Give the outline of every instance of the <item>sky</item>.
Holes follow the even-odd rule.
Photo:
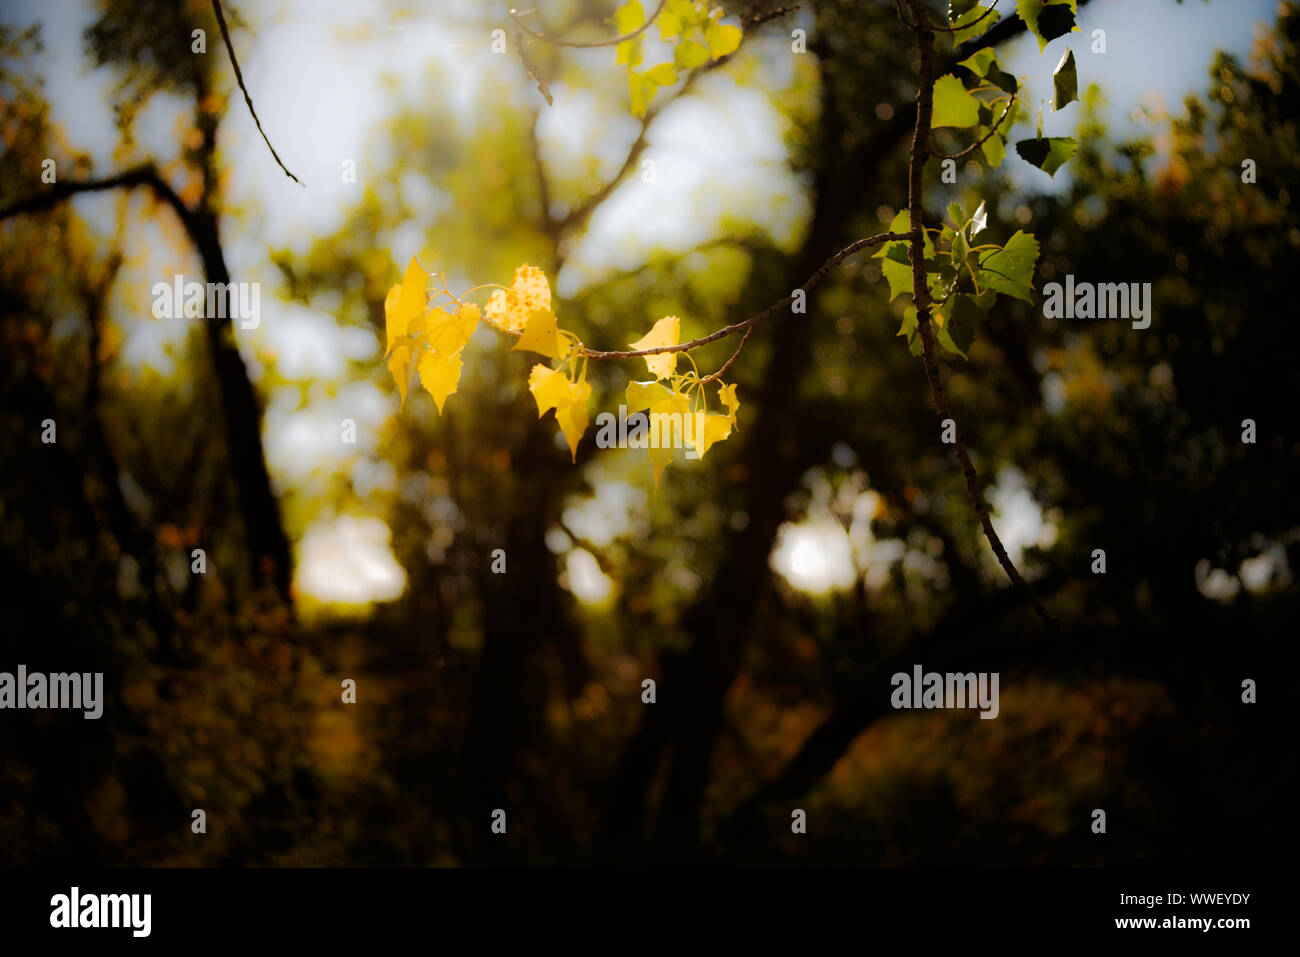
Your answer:
[[[519,96],[538,96],[514,57],[491,52],[491,33],[475,22],[484,3],[428,0],[416,14],[377,0],[290,0],[232,3],[248,26],[233,32],[241,67],[265,129],[287,166],[308,185],[297,187],[275,165],[237,93],[221,128],[221,147],[231,172],[228,199],[248,225],[225,231],[226,255],[236,279],[263,283],[263,323],[237,335],[255,380],[268,354],[292,385],[270,392],[264,426],[269,465],[279,485],[306,486],[346,470],[358,489],[392,490],[398,481],[369,440],[397,410],[396,397],[347,378],[348,360],[381,362],[379,343],[368,329],[332,312],[329,303],[287,304],[277,300],[280,278],[267,261],[270,248],[305,251],[314,237],[335,232],[364,187],[368,169],[387,167],[376,133],[387,119],[383,110],[434,95],[450,102],[469,120],[475,91],[504,71]],[[785,165],[782,120],[760,87],[783,88],[793,77],[788,35],[770,25],[752,45],[763,53],[762,79],[742,89],[723,69],[707,79],[698,93],[667,110],[652,130],[646,157],[655,161],[652,182],[634,175],[603,206],[555,281],[558,296],[571,296],[603,272],[636,267],[650,249],[685,249],[717,235],[728,212],[738,208],[781,243],[796,232],[809,204]],[[1033,37],[1020,37],[1000,57],[1005,69],[1031,78],[1032,97],[1050,97],[1051,73],[1067,44],[1075,50],[1081,88],[1096,81],[1108,95],[1108,118],[1118,135],[1149,128],[1138,107],[1178,108],[1186,94],[1204,91],[1209,63],[1218,48],[1247,59],[1260,23],[1274,20],[1276,4],[1267,0],[1093,0],[1079,15],[1080,31],[1054,40],[1040,57]],[[114,76],[86,68],[81,34],[93,18],[93,4],[70,0],[0,0],[0,16],[12,27],[40,21],[46,50],[27,65],[44,79],[54,118],[101,172],[115,169],[116,134],[107,104]],[[347,604],[391,600],[403,590],[406,576],[393,557],[383,517],[357,507],[318,520],[298,537],[298,590]],[[595,151],[606,173],[615,167],[637,130],[622,103],[593,103],[593,94],[559,85],[538,129],[544,158],[557,165]],[[816,593],[843,586],[872,555],[873,543],[825,514],[786,527],[772,562],[792,585]],[[1003,536],[1012,555],[1055,534],[1011,472],[1000,476],[991,497],[1004,513]],[[134,304],[122,300],[115,315],[127,331],[125,362],[168,370],[167,343],[183,336],[183,327],[133,321]],[[141,120],[141,149],[164,162],[176,154],[176,106],[160,98]],[[590,554],[578,548],[567,555],[567,576],[575,593],[597,605],[608,599],[609,588]],[[1053,179],[1012,157],[1007,161],[1013,185],[1029,191],[1062,188],[1068,173]],[[113,200],[102,196],[77,199],[79,211],[111,233]],[[419,222],[396,227],[395,263],[425,244]],[[1081,107],[1077,103],[1045,117],[1044,135],[1070,135]],[[338,424],[344,416],[357,420],[359,447],[340,452]],[[132,239],[165,247],[168,239],[146,222]],[[431,85],[427,67],[435,61],[456,81]],[[343,183],[339,167],[347,159],[356,162],[358,184]],[[209,37],[209,55],[225,56],[219,37]],[[1093,52],[1097,30],[1105,31],[1105,53]],[[150,288],[157,264],[136,288]],[[494,3],[503,26],[508,3]]]

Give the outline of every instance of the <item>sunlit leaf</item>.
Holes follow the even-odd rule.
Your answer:
[[[650,331],[640,339],[629,344],[633,350],[651,349],[679,344],[680,320],[677,316],[666,316],[657,321]],[[659,379],[665,378],[673,374],[676,368],[677,352],[668,352],[644,357],[649,371]]]

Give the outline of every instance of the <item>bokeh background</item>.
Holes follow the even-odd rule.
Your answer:
[[[1001,300],[966,361],[946,363],[950,397],[1010,552],[1070,634],[1052,635],[1009,587],[981,536],[949,447],[942,444],[921,365],[895,336],[902,314],[868,253],[850,259],[810,296],[808,313],[764,321],[732,372],[741,394],[740,431],[701,462],[676,461],[655,494],[645,451],[596,449],[591,427],[575,463],[525,388],[530,359],[484,327],[467,347],[461,387],[440,417],[424,392],[399,405],[382,353],[384,296],[413,254],[460,290],[534,263],[551,276],[561,322],[596,348],[624,348],[662,314],[683,316],[683,338],[706,333],[783,297],[844,244],[884,229],[905,199],[916,59],[891,2],[810,1],[751,32],[730,62],[659,94],[647,124],[631,116],[613,49],[528,48],[556,98],[547,107],[516,56],[492,53],[492,30],[508,28],[507,3],[278,2],[225,4],[245,78],[271,142],[305,189],[279,170],[249,117],[207,1],[3,2],[0,18],[0,210],[42,194],[42,160],[55,158],[60,184],[155,168],[187,214],[146,186],[92,192],[0,221],[0,670],[105,671],[105,717],[30,711],[0,713],[0,861],[10,864],[317,865],[684,862],[901,865],[1164,865],[1253,862],[1269,855],[1293,752],[1266,717],[1287,675],[1278,650],[1294,633],[1299,532],[1295,369],[1300,12],[1290,3],[1084,2],[1076,32],[1046,48],[1008,28],[998,58],[1048,98],[1051,68],[1070,44],[1087,96],[1046,120],[1048,135],[1079,135],[1081,152],[1054,180],[1011,155],[999,171],[964,163],[956,187],[928,178],[929,212],[986,201],[992,242],[1025,227],[1043,243],[1037,281],[1152,282],[1155,320],[1146,332],[1121,321],[1051,320],[1023,302]],[[928,670],[1001,672],[1001,714],[891,711],[889,676],[918,662]],[[262,285],[260,327],[151,316],[153,283],[221,276]],[[566,36],[609,36],[607,0],[540,0],[528,22]],[[593,411],[616,409],[640,362],[592,364]],[[699,350],[702,369],[717,368],[734,342]],[[1243,679],[1260,682],[1261,705],[1241,703]],[[808,834],[791,834],[791,809],[808,811]],[[1108,834],[1090,832],[1092,808],[1108,811]],[[494,808],[508,811],[507,835],[489,831]],[[191,834],[191,809],[206,810],[208,833]],[[206,549],[207,574],[190,573],[193,548]],[[206,30],[207,54],[191,53],[191,30]],[[357,704],[339,701],[344,678],[357,681]],[[45,418],[57,421],[57,445],[39,441]],[[1091,573],[1093,548],[1106,549],[1107,574]],[[642,704],[642,679],[657,680],[657,703]]]

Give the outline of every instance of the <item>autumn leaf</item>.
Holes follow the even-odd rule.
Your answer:
[[[713,445],[728,438],[732,429],[732,421],[730,416],[716,413],[707,413],[704,417],[703,428],[697,428],[698,432],[696,438],[695,447],[701,460]]]
[[[420,267],[415,257],[412,257],[400,284],[391,288],[385,302],[386,330],[387,336],[386,351],[391,350],[394,341],[399,337],[408,333],[409,324],[424,313],[426,300],[425,293],[428,275]]]
[[[529,378],[529,389],[537,402],[539,419],[549,410],[557,407],[568,395],[569,380],[566,374],[558,370],[554,370],[539,362],[532,367]]]
[[[677,74],[673,65],[669,63],[661,63],[647,70],[643,75],[657,86],[668,86],[677,82]]]
[[[640,350],[664,347],[679,344],[680,320],[677,316],[668,316],[660,319],[644,337],[630,344],[632,349]],[[659,354],[645,357],[650,372],[659,380],[672,375],[676,369],[677,352]]]
[[[741,28],[731,25],[712,22],[705,29],[705,42],[713,58],[717,59],[735,52],[741,43],[742,33]]]
[[[385,300],[386,351],[388,367],[397,384],[402,408],[405,402],[410,371],[412,341],[409,337],[409,327],[413,320],[422,315],[425,302],[424,293],[427,277],[413,256],[401,282],[390,289]]]
[[[522,331],[533,312],[538,309],[549,310],[551,306],[551,294],[548,282],[542,270],[524,263],[516,269],[510,290],[499,289],[493,293],[483,314],[484,321],[504,331],[515,332]]]
[[[550,358],[558,358],[563,354],[556,317],[549,309],[538,309],[533,311],[526,322],[521,336],[513,347],[512,351],[526,350],[535,352]]]
[[[389,353],[387,364],[390,372],[393,376],[398,388],[400,399],[399,408],[404,408],[410,372],[410,361],[411,357],[410,346],[403,344],[399,344]]]
[[[615,28],[620,36],[625,35],[645,25],[645,14],[641,3],[637,0],[630,0],[615,11]]]
[[[591,392],[591,387],[587,382],[570,383],[569,393],[565,400],[556,406],[556,419],[570,447],[572,459],[576,463],[576,450],[589,422],[587,405]]]
[[[720,383],[719,392],[720,399],[728,411],[727,415],[733,427],[736,425],[736,414],[739,408],[739,402],[736,392],[736,387],[734,384],[730,385],[725,385]]]
[[[673,450],[674,424],[684,432],[686,417],[690,414],[688,397],[661,386],[664,391],[649,407],[650,429],[650,441],[649,456],[653,471],[656,491],[663,471],[672,460]]]
[[[551,369],[540,363],[534,365],[530,373],[529,388],[537,402],[540,419],[549,409],[554,409],[556,419],[570,448],[572,457],[576,462],[576,450],[589,422],[587,405],[591,392],[591,386],[585,382],[571,382],[565,373]]]
[[[629,414],[638,412],[648,409],[655,403],[670,397],[675,393],[659,381],[650,381],[646,382],[632,381],[627,387],[626,393],[628,410]]]
[[[440,414],[448,397],[457,391],[462,365],[459,353],[446,355],[433,352],[426,352],[421,355],[418,365],[418,371],[422,385],[431,393]]]
[[[398,325],[397,318],[401,289],[401,285],[393,285],[386,297],[385,304],[387,365],[397,384],[401,401],[401,407],[404,407],[409,376],[410,354],[410,346],[400,341],[404,338],[404,327]]]
[[[629,88],[629,109],[634,116],[641,118],[646,115],[649,103],[658,87],[654,82],[645,75],[630,70],[628,74]]]
[[[441,353],[460,352],[470,340],[481,318],[480,309],[474,303],[465,303],[455,315],[448,315],[444,312],[445,320],[429,329],[430,346]]]

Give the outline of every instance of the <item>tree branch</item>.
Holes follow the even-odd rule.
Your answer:
[[[658,5],[641,26],[623,35],[598,41],[573,41],[554,37],[532,30],[523,23],[518,12],[514,9],[510,9],[510,16],[519,29],[533,38],[559,46],[578,48],[592,48],[610,46],[633,39],[649,28],[654,22],[665,5],[667,0],[660,0]]]
[[[243,94],[253,119],[258,130],[276,162],[290,179],[305,187],[305,184],[289,171],[279,157],[264,130],[256,113],[252,99],[245,85],[232,43],[222,9],[220,0],[211,0],[218,23],[235,75],[239,87]]]
[[[687,351],[726,337],[743,330],[750,329],[763,319],[794,302],[796,296],[792,293],[748,318],[722,328],[705,336],[681,344],[637,350],[607,351],[581,349],[581,354],[589,358],[600,359],[626,359],[667,353]],[[805,293],[819,283],[832,267],[861,249],[889,241],[907,241],[911,236],[907,234],[882,233],[856,241],[832,256],[809,277],[799,289]],[[727,365],[736,359],[733,354]]]
[[[942,153],[931,148],[931,155],[941,159],[961,159],[970,154],[980,147],[995,134],[1000,126],[1010,114],[1016,100],[1017,95],[1013,93],[1002,115],[991,126],[989,132],[974,143],[957,153],[953,154]]]
[[[146,164],[132,168],[114,176],[99,180],[83,181],[65,181],[48,190],[0,209],[0,221],[20,214],[39,211],[52,207],[62,201],[78,194],[141,186],[147,186],[163,201],[172,207],[183,222],[191,217],[190,211],[171,187],[160,175],[152,165]]]
[[[923,0],[908,0],[912,12],[920,57],[915,128],[909,159],[909,208],[911,232],[909,246],[913,277],[913,293],[925,372],[940,419],[952,422],[954,427],[954,452],[962,468],[969,498],[986,537],[1001,567],[1045,623],[1059,632],[1062,626],[1046,609],[1010,559],[992,523],[977,474],[947,402],[934,352],[934,337],[930,322],[929,296],[925,270],[923,214],[923,172],[928,159],[935,78],[934,35],[925,17]]]

